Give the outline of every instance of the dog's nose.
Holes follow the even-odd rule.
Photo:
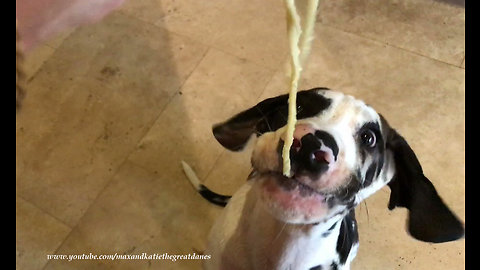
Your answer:
[[[338,147],[333,136],[327,132],[318,130],[313,133],[304,134],[300,139],[295,138],[290,151],[291,166],[294,173],[301,172],[317,174],[322,173],[328,170],[329,166],[336,162],[338,153]]]

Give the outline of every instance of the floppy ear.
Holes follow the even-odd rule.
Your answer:
[[[213,126],[213,134],[219,143],[226,148],[232,151],[238,151],[242,150],[248,141],[252,134],[263,133],[267,131],[265,125],[266,124],[274,124],[273,121],[268,121],[269,116],[271,119],[273,115],[280,115],[287,116],[288,94],[276,97],[267,99],[259,103],[253,107],[238,114],[226,121]]]
[[[288,113],[288,94],[264,100],[253,107],[238,114],[226,121],[213,126],[213,133],[218,142],[226,148],[232,151],[238,151],[242,150],[250,138],[252,134],[260,135],[266,132],[274,131],[286,125]],[[326,88],[315,88],[309,90],[299,91],[297,94],[297,119],[305,118],[313,116],[317,114],[322,110],[329,106],[330,100],[325,98],[317,92],[320,90],[329,90]]]
[[[456,240],[464,236],[464,229],[463,225],[441,199],[433,185],[428,178],[424,176],[422,168],[415,154],[404,138],[393,129],[389,128],[388,133],[386,147],[393,152],[393,156],[395,161],[395,175],[388,184],[391,190],[391,192],[388,208],[391,210],[397,207],[405,207],[409,210],[408,221],[408,232],[416,239],[427,242],[439,243]]]

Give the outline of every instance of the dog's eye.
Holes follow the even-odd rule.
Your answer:
[[[362,131],[360,134],[361,143],[365,146],[370,147],[374,147],[376,143],[376,138],[375,134],[372,130],[369,129]]]

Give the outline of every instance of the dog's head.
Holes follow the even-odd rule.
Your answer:
[[[414,153],[402,136],[397,133],[373,108],[350,96],[323,88],[297,92],[297,123],[294,133],[294,141],[290,151],[292,177],[288,178],[282,175],[282,151],[286,127],[288,94],[268,99],[222,123],[215,125],[212,130],[216,138],[224,147],[233,151],[241,151],[254,133],[257,137],[251,160],[253,168],[252,181],[256,181],[261,201],[272,215],[283,222],[308,224],[321,222],[344,215],[363,200],[387,184],[392,189],[388,208],[405,207],[409,209],[408,229],[411,235],[419,240],[433,242],[443,242],[458,239],[464,235],[463,225],[441,200],[432,184],[423,174],[421,166]]]

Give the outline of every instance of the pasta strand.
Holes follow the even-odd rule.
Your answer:
[[[319,0],[308,0],[303,36],[302,35],[302,29],[299,15],[296,8],[295,0],[285,0],[285,2],[287,13],[287,32],[289,41],[291,66],[288,106],[288,116],[286,130],[286,134],[284,140],[284,145],[282,150],[283,166],[283,174],[288,177],[291,177],[290,150],[293,140],[293,135],[297,119],[296,118],[296,99],[298,88],[298,83],[302,69],[301,65],[306,59],[311,47],[311,42],[313,39],[313,31]]]

